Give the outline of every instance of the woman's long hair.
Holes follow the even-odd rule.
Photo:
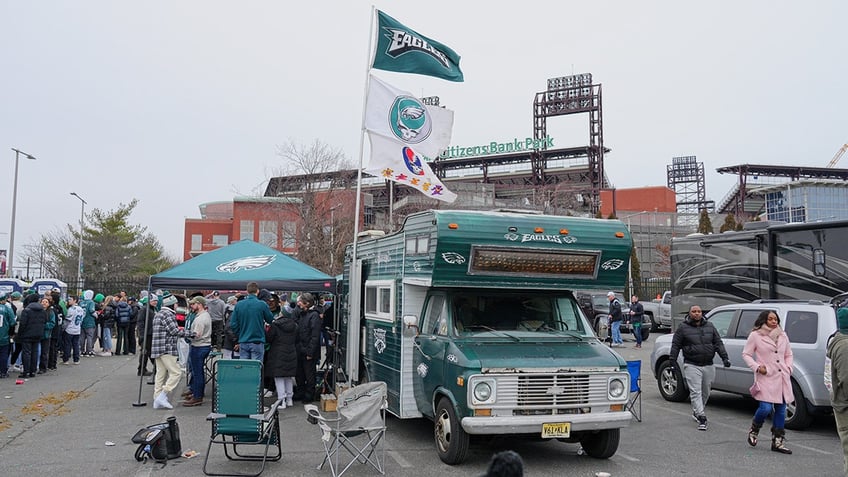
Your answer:
[[[776,314],[778,326],[780,323],[780,318],[776,311],[768,310],[763,310],[758,316],[754,324],[752,331],[760,329],[764,325],[765,325],[767,321],[770,314]]]

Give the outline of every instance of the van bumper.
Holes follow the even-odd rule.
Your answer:
[[[464,417],[461,421],[461,426],[466,433],[475,435],[496,434],[541,434],[543,424],[567,422],[571,423],[571,431],[576,432],[620,428],[629,426],[633,416],[628,410],[619,412],[614,412],[579,414],[566,414],[531,416],[516,416]]]

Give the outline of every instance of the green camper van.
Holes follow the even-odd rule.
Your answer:
[[[624,287],[632,243],[628,230],[621,221],[502,212],[432,210],[410,215],[399,232],[358,242],[354,258],[352,245],[348,247],[343,279],[341,331],[347,371],[353,382],[383,381],[388,384],[389,411],[400,418],[428,418],[434,422],[437,453],[446,464],[461,464],[467,455],[470,435],[511,435],[579,442],[589,456],[607,459],[617,451],[621,428],[628,425],[632,415],[625,409],[631,384],[625,360],[597,339],[571,290],[581,289],[620,290]]]

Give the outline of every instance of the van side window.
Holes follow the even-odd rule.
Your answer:
[[[445,296],[441,295],[435,295],[430,298],[427,308],[422,333],[436,335],[447,335],[448,328],[447,325],[447,314],[445,311]]]
[[[811,344],[816,342],[818,326],[818,314],[814,312],[789,311],[782,324],[785,331],[791,343],[804,343]]]

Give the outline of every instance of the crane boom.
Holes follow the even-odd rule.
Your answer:
[[[827,165],[826,168],[831,168],[835,167],[838,162],[843,154],[848,150],[848,143],[842,145],[842,147],[838,150],[834,156]]]

